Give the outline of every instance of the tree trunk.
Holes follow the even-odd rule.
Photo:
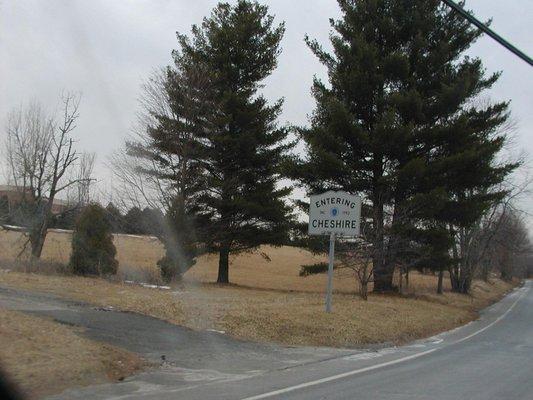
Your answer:
[[[461,261],[459,261],[459,253],[456,242],[452,245],[453,259],[455,262],[449,269],[449,273],[451,288],[452,292],[461,293],[460,277],[462,268]],[[454,237],[455,233],[450,227],[450,232]]]
[[[368,285],[366,281],[365,282],[361,282],[361,291],[360,289],[361,298],[366,301],[368,298]]]
[[[373,244],[375,250],[373,256],[373,278],[374,286],[373,291],[378,293],[389,292],[393,291],[393,272],[390,267],[386,262],[385,257],[384,234],[383,230],[384,218],[383,205],[380,192],[374,195],[374,218],[375,232]]]
[[[30,234],[34,237],[31,240],[31,255],[32,259],[40,259],[44,245],[44,244],[46,237],[46,229],[43,225],[35,234]],[[41,233],[44,229],[45,233]]]
[[[469,242],[467,238],[467,234],[464,227],[459,230],[459,249],[455,248],[454,258],[460,261],[456,264],[454,277],[452,280],[452,291],[463,294],[468,294],[470,291],[473,275],[474,267],[469,256]]]
[[[483,267],[482,274],[482,278],[484,282],[488,282],[489,280],[489,269],[486,265]]]
[[[471,266],[464,264],[454,271],[452,269],[450,272],[450,279],[452,288],[452,292],[464,294],[468,294],[470,292],[472,281],[472,272],[468,269],[472,267]]]
[[[407,268],[405,274],[405,286],[406,290],[409,290],[409,268]]]
[[[450,269],[450,283],[452,292],[458,292],[459,290],[459,280],[456,274],[453,269]]]
[[[471,291],[472,279],[470,278],[465,278],[464,282],[463,283],[463,289],[462,293],[465,294],[469,294]]]
[[[379,293],[390,292],[394,291],[393,280],[393,274],[386,268],[381,268],[383,269],[374,270],[374,287],[373,291]]]
[[[219,265],[217,283],[225,284],[229,283],[229,256],[230,250],[228,246],[221,246],[219,254]]]
[[[30,232],[31,252],[31,257],[33,260],[40,259],[46,238],[48,229],[52,215],[52,206],[53,198],[48,200],[46,205],[44,207],[42,219],[40,222],[39,226],[34,229]]]
[[[382,267],[374,270],[374,287],[373,291],[377,293],[391,292],[394,291],[393,280],[393,274],[388,266],[380,266]]]
[[[438,279],[437,294],[443,294],[443,277],[444,271],[442,268],[439,270]]]
[[[504,254],[501,258],[501,269],[500,276],[502,280],[507,281],[511,281],[512,279],[512,269],[510,266],[510,261],[509,252],[508,250],[504,250]]]

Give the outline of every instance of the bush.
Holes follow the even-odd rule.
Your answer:
[[[173,260],[169,256],[165,256],[157,262],[158,266],[160,269],[161,277],[164,283],[169,283],[173,281],[177,279],[181,279],[180,270],[177,261]]]
[[[163,282],[168,283],[175,281],[179,281],[182,279],[182,275],[191,267],[195,264],[195,260],[176,254],[176,251],[171,251],[167,248],[166,255],[161,259],[157,262]]]
[[[8,221],[9,213],[9,205],[8,201],[7,196],[3,196],[1,197],[0,198],[0,223],[3,223]]]
[[[328,263],[322,262],[320,263],[306,265],[302,265],[300,270],[299,275],[304,277],[306,276],[318,274],[327,272],[329,267]]]
[[[97,204],[90,204],[81,213],[76,223],[72,241],[72,253],[70,261],[70,266],[73,273],[81,275],[112,275],[116,274],[118,267],[118,262],[115,258],[116,254],[116,249],[113,243],[113,238],[111,232],[111,226],[106,216],[106,210]]]

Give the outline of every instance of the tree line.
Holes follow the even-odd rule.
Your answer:
[[[443,273],[448,272],[454,292],[469,293],[474,277],[486,276],[509,257],[517,264],[527,265],[531,248],[522,218],[510,205],[514,193],[508,182],[522,161],[506,159],[504,151],[509,139],[509,101],[487,101],[481,96],[497,82],[500,73],[488,74],[479,58],[464,55],[481,33],[438,0],[361,0],[338,0],[342,17],[331,21],[331,52],[309,36],[304,40],[327,71],[327,82],[315,78],[311,90],[316,103],[307,127],[281,126],[278,122],[284,99],[269,102],[262,93],[266,80],[276,68],[285,29],[284,23],[276,23],[267,6],[255,1],[239,0],[234,5],[219,3],[199,25],[193,25],[190,34],[177,33],[177,48],[172,51],[172,64],[155,72],[143,85],[137,131],[111,162],[121,200],[142,210],[145,206],[158,211],[159,236],[167,252],[159,264],[169,279],[178,277],[190,268],[201,253],[216,252],[219,256],[218,283],[229,283],[229,255],[254,249],[263,244],[280,245],[294,242],[316,251],[323,251],[323,240],[307,237],[304,224],[298,223],[299,212],[307,212],[306,202],[289,203],[293,187],[302,187],[308,195],[328,190],[342,190],[363,196],[362,236],[355,241],[342,241],[342,262],[355,270],[357,277],[378,292],[398,291],[393,279],[396,272],[407,279],[410,269],[428,269],[439,275],[438,292],[442,292]],[[514,249],[505,243],[504,226],[522,239]],[[305,146],[304,154],[294,152],[298,142]]]
[[[147,207],[141,208],[134,206],[129,209],[124,213],[111,202],[103,209],[104,217],[108,223],[110,232],[117,234],[145,235],[158,236],[161,231],[161,227],[164,223],[164,214],[158,209],[154,209]],[[10,205],[6,196],[0,198],[0,215],[2,224],[11,226],[31,228],[32,224],[28,222],[35,218],[35,206],[30,206],[22,202],[15,203]],[[55,229],[74,230],[76,227],[76,223],[88,202],[82,203],[73,203],[63,211],[59,212],[53,214],[48,225],[48,229]]]

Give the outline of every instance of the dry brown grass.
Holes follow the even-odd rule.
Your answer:
[[[238,285],[257,288],[296,291],[322,292],[324,284],[324,276],[320,276],[299,277],[300,265],[317,263],[326,260],[325,256],[315,255],[304,249],[286,246],[280,247],[262,246],[258,251],[231,256],[230,281]],[[117,258],[119,262],[119,274],[122,278],[143,281],[157,282],[159,275],[157,262],[164,254],[163,246],[156,238],[138,236],[114,234],[114,243],[117,249]],[[41,259],[46,262],[67,264],[70,254],[71,232],[51,230],[47,236]],[[185,274],[186,280],[196,282],[215,282],[217,275],[218,257],[215,254],[200,256],[195,266]],[[11,263],[15,260],[25,241],[21,232],[0,230],[0,259]],[[356,281],[348,270],[335,270],[334,287],[337,292],[350,293],[356,289]],[[261,254],[268,254],[270,261],[265,258]]]
[[[302,265],[327,261],[326,255],[316,255],[304,249],[286,246],[278,247],[262,246],[257,251],[230,256],[230,281],[234,284],[245,287],[286,291],[323,292],[325,284],[324,275],[313,275],[302,278],[299,274]],[[165,253],[161,244],[155,237],[115,234],[114,238],[119,264],[118,276],[122,279],[156,283],[161,282],[157,262]],[[51,230],[48,234],[41,259],[42,263],[36,267],[41,272],[48,272],[69,261],[71,232]],[[218,255],[208,254],[198,258],[196,265],[185,274],[185,281],[207,283],[217,281]],[[0,261],[5,265],[15,265],[17,256],[25,240],[20,232],[0,230]],[[345,269],[337,269],[334,274],[334,290],[338,293],[353,293],[358,287],[353,273]],[[434,276],[427,279],[428,285],[434,285]],[[19,265],[18,270],[24,269]],[[414,287],[421,286],[417,283]],[[267,255],[268,259],[262,255]]]
[[[249,289],[235,286],[223,287],[215,285],[203,285],[182,290],[179,297],[183,300],[184,314],[187,318],[184,323],[194,328],[212,328],[223,330],[232,335],[244,339],[279,342],[292,345],[355,346],[363,344],[386,342],[400,343],[432,335],[458,326],[475,318],[478,310],[497,300],[512,288],[511,284],[497,280],[492,283],[476,282],[472,297],[448,292],[440,296],[429,292],[407,296],[370,295],[367,303],[354,294],[336,293],[333,299],[333,314],[324,313],[324,297],[322,293],[294,292]]]
[[[349,270],[336,270],[334,280],[334,312],[330,315],[323,313],[323,293],[327,282],[324,274],[305,277],[299,277],[300,265],[325,261],[325,256],[318,256],[300,248],[263,246],[257,252],[241,254],[230,258],[230,287],[211,284],[216,280],[218,260],[216,255],[201,256],[194,267],[186,273],[184,283],[172,291],[156,290],[106,281],[101,279],[14,273],[0,274],[0,284],[32,290],[48,292],[100,305],[110,305],[120,309],[142,313],[196,329],[218,329],[240,338],[295,344],[344,346],[383,341],[399,343],[455,327],[474,318],[477,311],[499,298],[513,286],[495,279],[492,283],[475,282],[472,297],[449,293],[449,280],[445,279],[445,295],[435,295],[436,276],[412,273],[406,296],[370,296],[368,302],[361,301],[355,294],[357,290],[356,280]],[[157,280],[158,273],[156,263],[163,253],[162,245],[154,239],[115,234],[115,243],[120,264],[119,275],[126,276],[136,275],[149,280]],[[43,258],[50,261],[67,261],[70,244],[70,233],[51,232],[48,236]],[[13,253],[20,232],[0,232],[0,259],[6,250]],[[268,255],[269,261],[260,254]]]
[[[334,294],[333,313],[328,315],[323,312],[324,300],[321,293],[283,291],[245,288],[237,286],[220,286],[212,284],[183,284],[171,291],[151,289],[111,282],[99,279],[40,275],[12,272],[0,274],[0,285],[52,293],[105,306],[110,305],[120,309],[142,313],[196,329],[218,329],[238,338],[298,345],[355,346],[363,344],[382,342],[402,343],[409,340],[428,336],[457,326],[475,318],[476,311],[501,297],[512,285],[499,281],[490,283],[476,282],[473,297],[449,293],[440,296],[419,292],[408,297],[371,295],[366,303],[353,294],[338,293]],[[412,285],[417,280],[413,276]]]
[[[149,273],[158,272],[156,266],[157,261],[164,255],[164,249],[161,243],[155,237],[116,234],[114,237],[114,243],[117,249],[117,258],[121,267],[127,269],[129,274],[135,274],[135,270],[139,271],[139,276],[145,276],[147,269]],[[66,231],[50,230],[46,239],[41,259],[46,262],[59,263],[65,264],[68,263],[71,251],[71,243],[72,233]],[[26,240],[24,236],[21,232],[4,230],[0,229],[0,260],[9,261],[14,261],[22,250]]]
[[[44,275],[39,274],[15,272],[0,273],[0,284],[16,288],[54,294],[67,298],[71,298],[100,306],[112,306],[125,311],[137,312],[166,320],[183,321],[183,310],[178,298],[167,291],[150,289],[118,282],[113,282],[102,279],[85,277]]]
[[[2,369],[7,372],[12,381],[17,384],[28,398],[37,398],[62,391],[67,387],[78,386],[113,380],[121,379],[140,369],[146,364],[135,355],[111,346],[91,341],[77,335],[74,329],[40,318],[0,308],[0,357]]]
[[[271,289],[283,291],[314,292],[323,292],[325,285],[325,274],[303,277],[298,276],[302,265],[327,261],[327,257],[323,255],[315,255],[305,249],[287,246],[278,247],[266,246],[261,246],[257,251],[230,256],[230,281],[234,284],[239,286],[262,289]],[[211,254],[200,257],[195,266],[186,273],[184,278],[188,281],[208,283],[216,281],[218,268],[218,255]],[[349,270],[339,269],[334,271],[334,287],[336,292],[343,293],[353,293],[357,287],[355,277]],[[268,259],[262,255],[267,255]]]

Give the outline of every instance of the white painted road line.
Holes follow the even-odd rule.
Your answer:
[[[435,348],[398,359],[350,371],[343,373],[320,379],[300,384],[269,392],[245,398],[241,400],[256,400],[263,399],[314,386],[333,381],[389,366],[397,364],[424,356],[446,347],[447,346]],[[525,295],[529,291],[529,287],[524,287],[521,294],[505,312],[495,320],[486,326],[463,338],[449,344],[451,345],[463,342],[483,332],[491,327],[501,320],[512,311],[515,306]]]
[[[336,375],[305,383],[270,392],[246,398],[241,400],[257,400],[266,398],[309,387],[329,382],[373,370],[392,365],[420,357],[438,350],[437,347],[420,353],[387,362],[359,369]]]
[[[520,296],[515,301],[503,314],[491,323],[477,331],[463,338],[458,340],[451,344],[460,343],[469,339],[483,332],[488,329],[507,316],[521,299],[528,293],[529,289],[529,287],[524,287],[520,289],[522,292]]]

